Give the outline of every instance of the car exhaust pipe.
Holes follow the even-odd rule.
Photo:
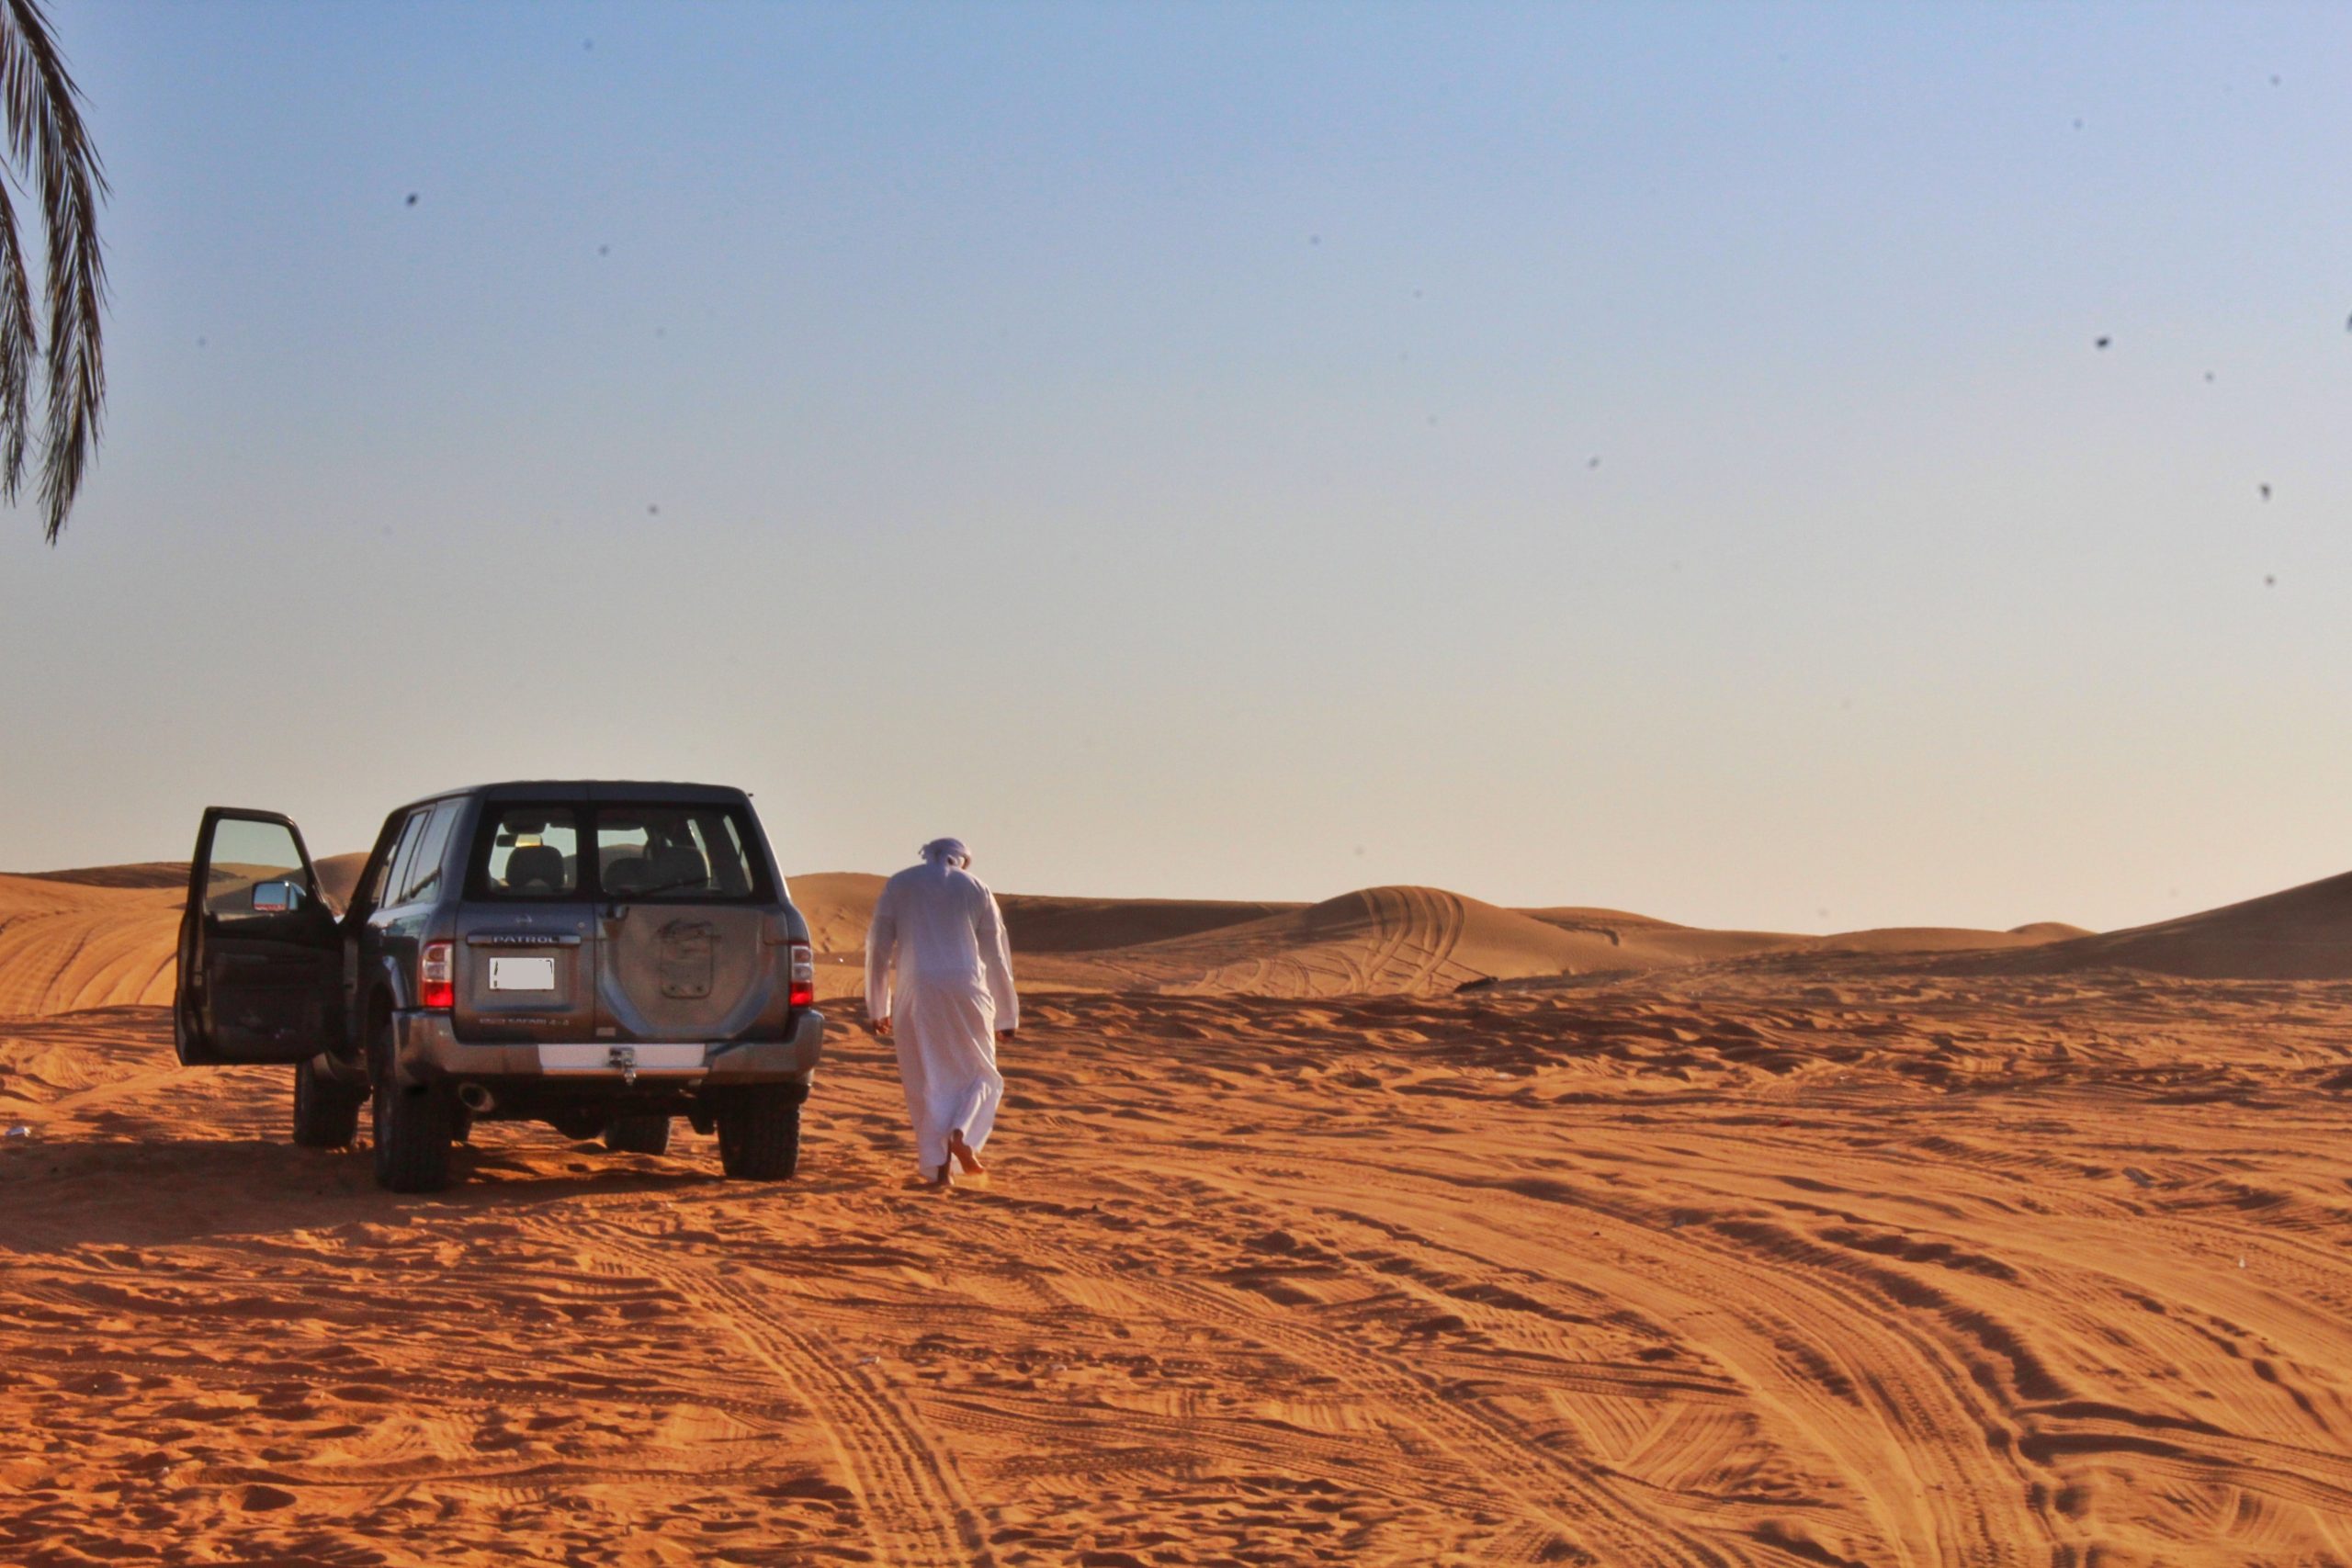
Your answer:
[[[460,1086],[457,1096],[459,1101],[469,1112],[478,1116],[486,1114],[493,1110],[495,1103],[493,1096],[487,1089],[477,1083],[469,1082]]]

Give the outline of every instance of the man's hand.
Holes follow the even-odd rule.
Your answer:
[[[995,1032],[995,1038],[1000,1043],[1011,1041],[1018,1031],[1014,1029],[1001,1029]]]
[[[892,1021],[888,1015],[869,1021],[869,1028],[876,1036],[882,1038],[892,1037]]]

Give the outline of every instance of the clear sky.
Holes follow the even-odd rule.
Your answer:
[[[752,788],[787,869],[895,869],[932,835],[963,835],[997,886],[1035,892],[1306,898],[1410,880],[1508,903],[1604,903],[1694,922],[1823,931],[1888,922],[2134,924],[2352,867],[2352,8],[2113,6],[144,6],[62,2],[55,9],[112,180],[107,442],[63,544],[44,547],[33,507],[0,514],[0,867],[184,857],[207,802],[287,809],[321,852],[364,846],[390,806],[447,784],[548,773],[708,779]]]

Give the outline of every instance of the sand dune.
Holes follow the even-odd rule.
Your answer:
[[[1304,909],[1306,905],[1237,901],[1090,898],[1010,895],[1001,900],[1008,932],[1016,952],[1033,953],[1071,953],[1101,952],[1198,935]]]
[[[186,888],[190,869],[189,862],[140,863],[24,874],[25,878],[46,882],[130,889]]]
[[[1022,953],[1024,972],[1055,987],[1299,998],[1440,993],[1478,982],[1541,977],[1579,978],[1664,969],[1773,953],[1924,953],[2030,946],[2052,936],[1956,928],[1893,928],[1817,936],[1699,930],[1615,911],[1587,909],[1509,910],[1438,888],[1377,887],[1182,936],[1129,946]]]
[[[1826,953],[1920,953],[2008,949],[2038,946],[2060,939],[2065,933],[2080,930],[2052,921],[2003,931],[1951,927],[1899,927],[1869,929],[1809,939],[1802,944],[1808,951]]]
[[[1607,937],[1562,931],[1539,920],[1439,890],[1404,887],[1364,890],[1312,906],[1159,900],[1100,900],[1001,896],[1023,982],[1037,988],[1312,996],[1442,991],[1491,976],[1634,967]],[[844,962],[861,953],[880,878],[838,874],[791,878],[793,896],[809,919],[820,951]]]
[[[1306,908],[1303,905],[1235,901],[1092,898],[999,894],[1000,904],[1015,950],[1030,953],[1094,952],[1189,935]],[[820,952],[851,953],[862,951],[884,877],[870,873],[829,873],[795,875],[787,879],[793,899],[808,919]]]
[[[885,879],[880,875],[858,873],[829,873],[788,876],[787,883],[790,897],[809,924],[813,944],[820,953],[843,955],[862,953],[876,899]]]
[[[1580,907],[1525,909],[1529,917],[1566,931],[1603,936],[1619,949],[1619,967],[1645,969],[1706,962],[1756,953],[1804,948],[1817,939],[1787,933],[1711,930],[1682,925],[1620,910]]]
[[[81,869],[33,877],[0,874],[0,1016],[42,1016],[84,1009],[169,1002],[175,990],[178,930],[189,868],[187,863],[150,863],[142,864]],[[367,856],[348,853],[316,862],[322,887],[337,904],[347,897]]]
[[[2096,934],[2060,922],[2037,922],[2005,931],[1939,927],[1888,928],[1820,935],[1702,930],[1618,910],[1581,907],[1509,910],[1437,888],[1369,888],[1315,905],[1001,896],[1024,984],[1040,990],[1296,997],[1438,993],[1482,980],[1570,979],[1747,960],[1939,957],[1957,971],[2055,972],[2117,967],[2201,977],[2260,979],[2352,978],[2352,876],[2337,877],[2222,908],[2130,931]],[[79,869],[45,877],[0,875],[0,1017],[169,999],[184,863]],[[862,874],[817,874],[790,879],[820,951],[820,991],[829,998],[859,993],[863,943],[881,877]],[[338,903],[347,897],[365,857],[354,852],[318,861],[322,886]]]
[[[2096,934],[2087,928],[2059,921],[2039,921],[2010,928],[2007,934],[2047,942],[2058,941]]]
[[[1370,889],[1313,906],[1216,901],[1080,899],[1001,894],[1001,900],[1023,984],[1039,989],[1307,995],[1442,990],[1498,972],[1551,974],[1635,965],[1608,962],[1618,951],[1606,938],[1563,931],[1524,916],[1430,888]],[[819,951],[835,961],[820,967],[831,994],[856,995],[862,979],[854,976],[882,878],[851,874],[792,877],[793,897],[809,920]]]
[[[1671,967],[1774,952],[1942,952],[2020,946],[2080,931],[2054,925],[2001,931],[1943,928],[1899,928],[1817,936],[1690,928],[1623,911],[1578,907],[1511,911],[1441,889],[1404,886],[1360,890],[1313,906],[1235,902],[1083,899],[1000,895],[1024,981],[1042,988],[1302,997],[1435,993],[1482,980],[1591,976]],[[820,953],[831,955],[828,995],[855,995],[850,974],[863,943],[882,879],[853,873],[791,878],[794,897],[809,919]]]
[[[1615,937],[1628,957],[1626,967],[1651,968],[1771,953],[1931,953],[2025,946],[2087,934],[2084,928],[2055,922],[2039,922],[2000,931],[1956,927],[1905,927],[1874,928],[1822,935],[1692,928],[1615,910],[1573,908],[1526,910],[1526,914],[1566,930],[1597,931]]]
[[[1240,994],[1297,998],[1451,992],[1474,980],[1521,975],[1577,973],[1624,967],[1620,946],[1601,935],[1564,931],[1530,917],[1435,888],[1395,886],[1364,889],[1315,905],[1183,936],[1082,956],[1102,987],[1202,995]],[[1069,972],[1064,965],[1048,965],[1056,975]]]
[[[1585,908],[1510,911],[1438,888],[1394,887],[1365,889],[1311,906],[1261,902],[1087,898],[1007,894],[1000,896],[1024,985],[1038,990],[1126,990],[1302,997],[1434,993],[1481,981],[1592,976],[1704,964],[1767,953],[1951,952],[2024,945],[2075,933],[2075,928],[2040,926],[2007,932],[1921,928],[1817,936],[1695,929],[1623,911]],[[0,877],[0,1014],[39,1015],[73,1009],[167,1000],[186,863],[153,863],[132,866],[87,868],[40,878]],[[820,953],[820,994],[831,998],[860,994],[863,944],[882,877],[835,872],[791,877],[791,893],[808,919]],[[348,852],[315,862],[323,890],[337,906],[347,900],[366,856]]]
[[[330,901],[339,908],[347,903],[368,858],[366,851],[322,857],[313,862],[322,890]]]
[[[2107,933],[2079,935],[2012,962],[2015,967],[2056,971],[2114,966],[2196,977],[2250,979],[2352,979],[2352,873],[2239,903],[2159,923]]]
[[[96,882],[62,882],[0,874],[0,1016],[50,1014],[75,1009],[130,1003],[167,1003],[174,992],[177,931],[186,886],[184,868],[180,882],[169,886],[122,886]]]

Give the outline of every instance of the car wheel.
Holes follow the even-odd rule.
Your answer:
[[[368,1097],[345,1086],[328,1079],[314,1071],[313,1062],[306,1061],[297,1066],[294,1083],[292,1128],[293,1143],[301,1147],[336,1149],[348,1147],[356,1136],[360,1109]]]
[[[615,1117],[607,1125],[603,1135],[606,1147],[614,1152],[658,1156],[667,1153],[672,1131],[672,1118],[666,1115],[641,1114]]]
[[[445,1096],[429,1088],[410,1088],[398,1084],[392,1064],[390,1018],[383,1020],[375,1066],[372,1102],[374,1171],[379,1185],[393,1192],[414,1193],[436,1191],[449,1185],[453,1105]]]
[[[717,1128],[723,1172],[730,1179],[783,1180],[793,1176],[797,1168],[801,1109],[807,1091],[795,1084],[745,1087],[732,1090],[717,1109]]]

